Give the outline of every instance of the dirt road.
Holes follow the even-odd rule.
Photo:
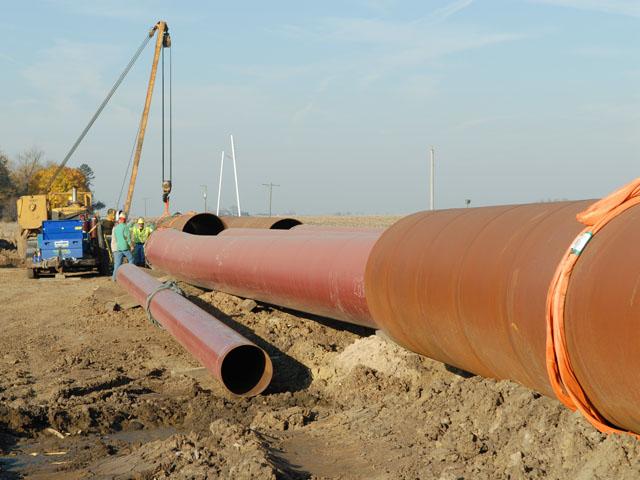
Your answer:
[[[252,312],[243,311],[237,297],[184,286],[189,298],[266,349],[274,361],[275,378],[265,394],[249,399],[230,398],[168,334],[150,324],[141,308],[114,310],[110,301],[121,293],[107,278],[27,280],[19,268],[0,268],[0,478],[72,479],[77,478],[286,478],[401,479],[638,478],[640,474],[640,444],[630,437],[604,436],[556,402],[510,382],[499,382],[450,372],[442,365],[403,350],[371,331],[260,305]]]

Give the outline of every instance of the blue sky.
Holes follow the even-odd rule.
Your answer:
[[[0,148],[11,156],[35,144],[52,160],[60,161],[145,35],[159,18],[170,25],[174,68],[174,210],[202,209],[201,184],[208,185],[210,207],[215,205],[221,149],[229,150],[228,133],[235,136],[242,208],[257,213],[267,210],[267,190],[260,184],[274,182],[274,211],[281,213],[407,213],[428,208],[428,147],[436,146],[436,207],[461,207],[469,197],[473,206],[598,197],[639,175],[640,126],[640,2],[627,0],[476,0],[429,1],[357,0],[349,2],[206,2],[130,1],[90,2],[55,0],[47,1],[4,2],[2,14]],[[95,169],[97,197],[110,205],[116,201],[142,109],[152,51],[148,48],[68,165],[89,164]],[[134,202],[134,211],[141,213],[144,197],[149,198],[149,214],[161,213],[160,98],[156,89]],[[222,194],[224,207],[235,204],[231,169],[226,169]]]

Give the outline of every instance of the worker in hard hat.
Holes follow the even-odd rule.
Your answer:
[[[132,255],[133,245],[129,228],[126,222],[126,216],[124,213],[120,213],[118,219],[118,224],[113,228],[112,235],[112,246],[114,263],[112,279],[115,282],[117,269],[122,265],[123,257],[125,257],[129,263],[133,263],[133,257]]]
[[[139,218],[131,230],[131,237],[134,247],[133,254],[134,264],[138,266],[145,266],[145,257],[144,246],[153,230],[150,226],[145,225],[145,222],[143,218]]]

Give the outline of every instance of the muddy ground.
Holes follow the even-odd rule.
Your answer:
[[[0,478],[69,479],[83,478],[200,479],[214,478],[469,479],[640,478],[640,442],[630,437],[601,435],[579,416],[552,400],[508,381],[499,382],[449,371],[441,364],[400,349],[375,332],[261,305],[252,311],[243,310],[237,297],[184,286],[190,298],[270,352],[276,376],[264,395],[248,399],[232,398],[164,331],[152,326],[141,308],[115,309],[110,301],[121,293],[106,277],[27,280],[22,270],[8,265],[0,271]],[[322,219],[326,223],[383,225],[393,219]],[[2,243],[0,253],[11,257],[11,248]]]

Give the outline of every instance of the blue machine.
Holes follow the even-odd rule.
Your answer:
[[[85,236],[83,232],[83,222],[80,220],[49,220],[43,221],[42,234],[38,234],[38,244],[41,258],[45,260],[56,258],[63,259],[79,259],[83,258],[85,251]]]
[[[42,230],[37,236],[37,245],[27,267],[27,275],[31,278],[36,278],[42,273],[61,273],[87,271],[97,269],[103,273],[109,268],[108,254],[103,250],[104,242],[100,224],[93,221],[73,219],[64,220],[47,220],[42,222]],[[92,223],[96,226],[87,232],[87,223]],[[90,234],[96,230],[95,235]]]

